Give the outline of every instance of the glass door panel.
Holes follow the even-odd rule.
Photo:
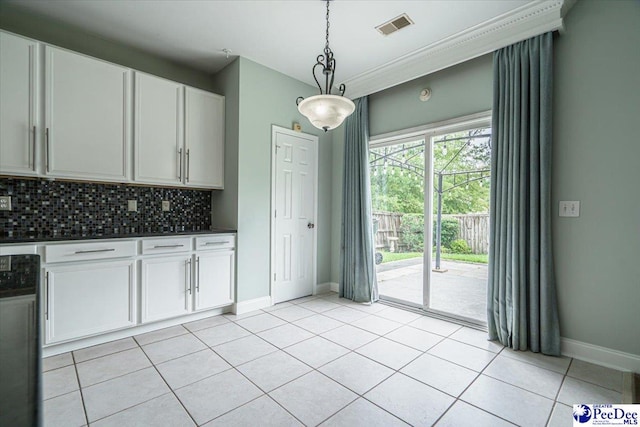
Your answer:
[[[375,147],[370,150],[370,173],[376,257],[376,267],[379,292],[381,298],[413,306],[424,307],[424,214],[425,156],[425,139]]]
[[[486,295],[488,251],[491,133],[491,128],[480,128],[434,136],[430,142],[433,166],[429,181],[432,195],[429,216],[433,228],[429,246],[432,250],[431,265],[427,271],[425,308],[430,310],[477,323],[486,323]]]

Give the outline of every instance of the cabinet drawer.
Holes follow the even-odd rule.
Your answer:
[[[171,238],[149,239],[142,241],[142,254],[147,255],[170,253],[187,252],[191,250],[191,237],[181,237],[179,238]]]
[[[226,249],[233,249],[235,246],[235,235],[229,234],[225,234],[221,235],[214,235],[203,237],[196,237],[196,250],[203,250]]]
[[[80,261],[90,260],[131,257],[136,255],[136,241],[110,241],[108,242],[88,242],[68,244],[48,244],[45,248],[45,262],[50,263]]]
[[[37,246],[33,245],[0,245],[0,255],[10,255],[31,254],[37,254]]]

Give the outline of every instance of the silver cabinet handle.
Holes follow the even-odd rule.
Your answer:
[[[50,172],[50,141],[49,128],[45,128],[45,139],[46,159],[46,172]]]
[[[199,256],[197,256],[196,259],[196,275],[197,273],[196,280],[196,291],[199,292],[200,274],[200,269]]]
[[[48,270],[45,274],[45,319],[48,320],[49,318],[49,274]]]
[[[175,244],[173,245],[156,245],[152,248],[155,249],[174,248],[184,247],[184,244]]]
[[[34,171],[36,171],[36,127],[34,124],[32,131],[32,140],[33,138],[32,145],[32,166]]]
[[[182,154],[183,150],[181,147],[178,151],[178,162],[179,168],[178,177],[178,181],[181,181],[182,179]]]
[[[186,282],[188,286],[188,291],[190,296],[192,293],[192,287],[190,277],[191,261],[192,260],[188,259],[184,262],[186,262],[186,267],[185,271],[186,277]]]
[[[102,249],[90,250],[85,250],[73,252],[76,254],[98,253],[105,252],[112,252],[116,250],[115,248],[110,248],[106,249]]]
[[[187,184],[189,182],[190,172],[190,151],[188,148],[186,151],[186,180]]]
[[[208,242],[204,243],[205,246],[214,245],[220,245],[230,243],[227,241],[217,241],[213,242]]]

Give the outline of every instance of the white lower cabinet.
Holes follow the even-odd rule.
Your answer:
[[[196,252],[195,259],[196,275],[195,310],[200,310],[234,303],[234,289],[235,275],[234,271],[235,261],[235,253],[233,249],[228,250],[206,251]]]
[[[42,278],[44,326],[44,346],[51,346],[136,326],[141,322],[148,328],[148,324],[233,304],[235,283],[235,236],[231,234],[213,234],[208,235],[134,239],[120,239],[66,243],[47,243],[37,250],[35,246],[30,250],[42,252],[44,261]]]
[[[141,319],[143,323],[187,314],[191,312],[191,296],[193,292],[191,276],[191,256],[173,256],[147,259],[141,260],[141,304],[142,310]]]
[[[94,262],[72,265],[46,266],[45,271],[45,311],[45,344],[49,344],[88,336],[136,325],[136,279],[134,259],[122,261],[110,261]]]

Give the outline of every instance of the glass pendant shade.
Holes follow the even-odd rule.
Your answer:
[[[306,117],[314,127],[326,131],[334,129],[341,125],[346,118],[354,112],[355,108],[355,104],[349,99],[343,96],[346,88],[344,84],[340,84],[339,89],[340,95],[331,95],[334,80],[336,65],[336,61],[333,53],[329,46],[329,0],[326,0],[326,40],[325,47],[322,54],[318,55],[312,70],[313,77],[321,94],[307,98],[299,97],[296,100],[299,112]],[[324,91],[320,82],[324,79]]]
[[[310,97],[302,100],[298,105],[299,112],[305,116],[314,127],[326,131],[334,129],[341,125],[346,118],[354,112],[355,106],[351,100],[342,96],[334,95],[328,95],[324,94]]]

